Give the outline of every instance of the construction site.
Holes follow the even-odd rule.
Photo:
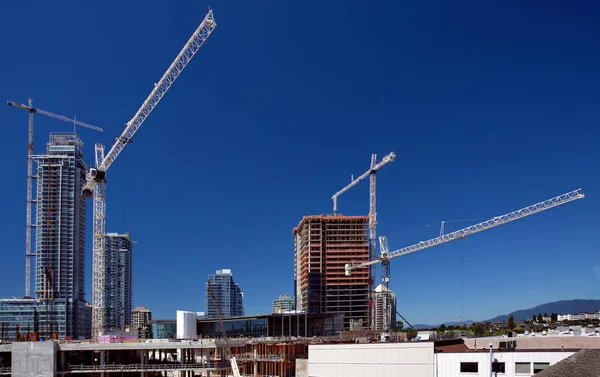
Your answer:
[[[305,216],[293,231],[294,239],[295,276],[294,283],[298,310],[310,313],[344,312],[344,329],[361,328],[366,325],[369,318],[369,292],[373,283],[367,269],[350,276],[345,275],[345,264],[369,261],[368,216],[343,216],[321,215],[319,216]]]
[[[390,287],[392,259],[440,245],[584,198],[582,189],[574,190],[451,232],[445,232],[443,221],[438,236],[390,251],[386,236],[377,236],[377,179],[380,169],[394,161],[396,154],[391,152],[378,161],[378,154],[372,154],[368,168],[332,196],[333,210],[328,214],[304,215],[292,230],[294,250],[294,298],[285,296],[290,307],[271,314],[244,316],[241,288],[233,283],[230,269],[218,270],[219,277],[206,283],[206,317],[188,311],[187,333],[182,333],[180,320],[153,319],[150,310],[142,306],[133,310],[134,240],[129,231],[107,232],[107,172],[175,81],[218,25],[210,9],[204,18],[108,151],[103,144],[94,144],[94,164],[84,162],[83,142],[75,131],[77,126],[101,132],[99,127],[34,107],[31,99],[25,104],[8,102],[9,106],[28,112],[28,136],[25,263],[25,292],[23,298],[0,298],[0,375],[9,376],[105,375],[109,373],[148,376],[203,376],[304,377],[351,376],[365,365],[379,365],[390,375],[401,369],[407,375],[437,376],[438,367],[476,374],[488,348],[468,339],[422,339],[405,319],[415,334],[409,337],[406,332],[395,332],[397,315],[401,317],[396,295]],[[497,340],[488,344],[490,353],[497,352],[509,369],[540,371],[584,349],[599,347],[597,331],[589,339],[538,344]],[[36,154],[33,143],[34,118],[36,114],[74,125],[74,132],[50,133],[44,154]],[[369,184],[369,197],[365,199],[365,215],[351,216],[342,214],[337,206],[341,196],[364,180]],[[86,301],[85,272],[86,211],[93,209],[92,232],[92,273],[91,302]],[[235,299],[213,290],[217,281]],[[225,283],[220,275],[225,273],[229,276]]]

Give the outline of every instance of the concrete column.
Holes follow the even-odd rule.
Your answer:
[[[253,375],[254,377],[258,377],[258,362],[255,360],[254,359],[253,366]],[[253,358],[256,359],[257,357],[257,344],[253,344]]]
[[[142,350],[144,349],[140,350],[140,364],[144,367],[146,364],[147,366],[146,357],[146,350]],[[147,372],[146,371],[142,371],[140,374],[141,377],[145,377],[147,374]]]

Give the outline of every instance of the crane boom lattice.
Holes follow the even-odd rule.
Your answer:
[[[186,66],[217,26],[211,9],[204,19],[159,81],[155,84],[154,88],[133,117],[127,124],[125,129],[107,154],[99,169],[106,171],[125,147],[174,82]]]
[[[124,130],[106,155],[96,154],[96,168],[91,168],[86,178],[86,183],[83,189],[83,197],[90,198],[94,192],[93,265],[93,275],[94,279],[92,300],[93,304],[92,317],[92,332],[95,339],[105,331],[105,308],[106,304],[104,288],[105,254],[104,246],[106,201],[106,185],[105,176],[108,169],[130,141],[136,132],[141,126],[175,81],[180,74],[216,27],[215,20],[211,9],[163,75],[131,120],[127,122]]]
[[[346,271],[348,275],[350,270],[368,266],[400,256],[406,255],[411,253],[465,237],[472,234],[514,221],[549,209],[575,200],[584,198],[585,196],[581,189],[578,189],[558,196],[500,216],[495,217],[485,221],[441,236],[396,250],[391,252],[384,250],[378,259],[363,263],[354,265],[346,265]],[[380,243],[383,245],[388,243]]]

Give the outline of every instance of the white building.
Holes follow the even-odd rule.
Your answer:
[[[449,377],[474,376],[489,377],[491,365],[489,349],[490,342],[493,348],[493,358],[500,369],[496,376],[507,377],[531,377],[536,373],[570,356],[580,349],[600,348],[600,337],[592,336],[545,336],[547,337],[519,338],[492,337],[447,341],[426,341],[395,343],[309,345],[308,368],[307,376],[316,377],[393,377],[397,376],[426,377]]]
[[[197,316],[196,312],[186,311],[179,311],[179,309],[176,313],[176,328],[177,333],[176,335],[178,339],[193,339],[197,338]]]

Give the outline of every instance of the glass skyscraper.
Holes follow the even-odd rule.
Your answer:
[[[64,326],[63,334],[77,338],[89,337],[87,326],[89,309],[85,303],[85,200],[80,193],[85,182],[87,168],[83,160],[83,142],[73,133],[51,133],[45,155],[34,156],[37,163],[36,245],[35,292],[38,299],[64,301],[66,313],[55,320],[60,328]]]
[[[106,258],[105,263],[106,268],[105,275],[105,308],[106,318],[105,322],[106,330],[124,330],[131,325],[132,302],[133,260],[133,244],[129,233],[122,234],[114,233],[107,233],[105,237],[105,254]]]
[[[243,293],[238,284],[234,282],[232,274],[230,269],[225,269],[221,270],[217,270],[215,274],[209,274],[209,280],[216,298],[220,313],[224,317],[240,316],[244,315],[243,300]],[[213,300],[211,296],[207,282],[205,285],[205,300],[206,316],[210,318],[216,318],[217,314]]]

